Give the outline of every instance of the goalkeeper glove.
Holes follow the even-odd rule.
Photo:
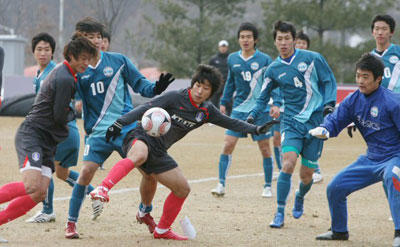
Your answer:
[[[318,138],[323,139],[328,139],[330,135],[329,131],[326,128],[322,127],[316,127],[316,128],[309,130],[309,134]]]
[[[272,120],[270,121],[265,124],[261,126],[257,126],[256,130],[256,134],[258,135],[267,133],[271,127],[275,124],[277,124],[281,122],[278,120]]]

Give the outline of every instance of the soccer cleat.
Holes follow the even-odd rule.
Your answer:
[[[348,240],[349,238],[349,233],[347,232],[335,232],[330,230],[330,231],[327,232],[319,235],[316,238],[316,240]]]
[[[91,192],[90,193],[90,194],[92,201],[95,200],[100,200],[102,202],[107,202],[109,201],[108,190],[108,189],[102,186],[98,186]]]
[[[323,177],[322,174],[318,173],[315,173],[314,171],[312,178],[313,176],[313,181],[314,185],[316,183],[321,183],[323,181]]]
[[[269,226],[272,228],[282,228],[284,225],[284,215],[281,213],[277,212],[274,217],[273,221],[271,222]]]
[[[164,239],[181,240],[188,240],[188,237],[179,235],[175,233],[170,229],[168,229],[168,231],[162,234],[157,233],[157,231],[154,231],[153,235],[155,239]]]
[[[396,237],[395,236],[393,243],[393,247],[400,247],[400,236]]]
[[[262,198],[271,198],[272,196],[272,192],[271,187],[264,187],[263,191],[261,195]]]
[[[154,232],[157,225],[154,220],[152,216],[148,212],[145,216],[141,217],[139,215],[139,211],[136,216],[138,223],[143,224],[143,223],[147,225],[148,229],[151,234]]]
[[[292,212],[292,214],[295,219],[299,219],[302,215],[304,211],[304,198],[301,198],[296,195],[295,198],[294,206]],[[297,192],[296,193],[297,195]]]
[[[96,220],[99,217],[103,210],[104,204],[105,203],[99,200],[93,200],[92,198],[92,220]]]
[[[77,231],[76,230],[76,223],[74,222],[68,221],[65,229],[65,238],[70,239],[78,239],[79,237],[79,235]]]
[[[25,221],[28,223],[40,223],[55,222],[56,220],[56,216],[54,212],[50,214],[43,213],[42,211],[38,211],[35,215],[27,220]]]
[[[223,197],[225,193],[225,188],[220,182],[215,189],[211,190],[211,194],[217,197]]]
[[[8,243],[8,240],[4,239],[0,237],[0,243]]]

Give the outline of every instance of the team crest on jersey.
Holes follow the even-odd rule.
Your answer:
[[[204,118],[205,116],[204,112],[198,112],[196,115],[195,119],[197,122],[201,122]]]
[[[257,62],[253,62],[252,64],[251,62],[251,69],[254,70],[258,70],[259,68],[259,64]]]
[[[390,63],[395,64],[399,61],[399,58],[395,55],[391,56],[389,59]]]
[[[104,75],[107,77],[111,77],[113,74],[113,69],[109,66],[108,66],[104,68],[103,71]]]
[[[377,107],[375,106],[373,106],[370,111],[371,116],[373,117],[377,117],[379,112]]]
[[[37,152],[33,152],[32,155],[32,159],[37,162],[38,161],[40,160],[40,154]]]
[[[302,63],[299,63],[297,67],[300,72],[305,72],[306,71],[308,66],[307,65],[305,62],[300,62]]]

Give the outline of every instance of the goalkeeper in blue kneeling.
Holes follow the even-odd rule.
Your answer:
[[[338,173],[328,185],[327,194],[331,217],[331,227],[329,231],[317,236],[316,240],[348,240],[349,236],[347,221],[347,196],[356,191],[378,182],[383,181],[388,191],[388,199],[395,228],[395,235],[393,246],[400,247],[400,152],[400,95],[394,93],[380,85],[383,76],[384,66],[380,60],[371,54],[364,54],[356,64],[356,79],[359,89],[345,99],[334,113],[327,116],[322,125],[309,131],[311,135],[321,139],[326,139],[337,136],[349,123],[354,122],[367,144],[368,148],[366,155],[360,155],[358,159]]]

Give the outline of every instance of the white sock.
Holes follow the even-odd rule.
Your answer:
[[[169,229],[161,229],[157,227],[155,228],[157,229],[155,229],[158,234],[162,234],[166,233]]]
[[[149,213],[144,213],[140,211],[137,213],[139,213],[139,217],[141,217],[141,218],[145,216],[145,215]]]

